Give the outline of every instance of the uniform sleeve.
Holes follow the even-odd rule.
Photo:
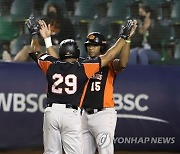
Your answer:
[[[42,53],[38,51],[36,52],[29,53],[29,55],[39,66],[44,73],[46,73],[48,68],[49,68],[50,63],[47,61],[46,60],[48,56],[47,54],[40,54]]]
[[[40,56],[37,62],[39,66],[46,75],[46,73],[49,67],[53,62],[54,61],[58,60],[57,59],[47,54],[44,54]]]
[[[38,60],[38,58],[41,53],[40,51],[35,51],[37,52],[33,52],[29,53],[29,55],[36,63]]]
[[[101,60],[100,57],[97,57],[97,58],[84,61],[83,63],[86,75],[88,78],[92,77],[92,75],[99,71],[101,67],[100,68],[101,64]]]

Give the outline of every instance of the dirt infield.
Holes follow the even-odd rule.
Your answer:
[[[0,154],[43,154],[43,150],[41,149],[23,149],[19,150],[0,150]],[[178,152],[156,152],[140,151],[116,151],[115,154],[180,154],[180,152],[176,153]]]

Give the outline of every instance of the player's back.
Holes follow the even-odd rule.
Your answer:
[[[47,82],[48,82],[47,101],[49,103],[55,103],[66,104],[79,105],[82,95],[85,90],[85,86],[88,80],[93,74],[99,70],[100,58],[95,59],[85,63],[73,62],[67,62],[61,61],[47,54],[44,54],[39,58],[38,63],[43,72],[46,74]]]
[[[84,67],[77,62],[73,63],[69,63],[58,61],[57,61],[50,66],[46,74],[46,75],[48,82],[48,102],[53,103],[53,102],[67,104],[65,103],[69,103],[75,105],[80,102],[81,95],[84,89],[85,83],[86,83],[88,79],[85,73],[84,68]]]

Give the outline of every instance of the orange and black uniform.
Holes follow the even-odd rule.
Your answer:
[[[39,66],[46,75],[47,81],[48,81],[47,98],[47,103],[49,104],[54,103],[65,104],[69,104],[73,105],[78,106],[80,102],[80,99],[82,102],[84,95],[87,86],[87,82],[88,80],[94,73],[99,71],[101,61],[99,57],[95,59],[86,61],[86,63],[74,62],[72,63],[61,61],[47,54],[42,54],[44,55],[41,55],[37,61],[37,62]]]
[[[100,109],[105,108],[109,108],[114,107],[113,92],[113,86],[116,75],[117,74],[112,65],[112,63],[107,66],[102,68],[101,69],[101,70],[93,75],[93,77],[91,77],[88,84],[87,89],[82,106],[83,108]]]

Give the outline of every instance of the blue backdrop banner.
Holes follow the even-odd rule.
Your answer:
[[[121,149],[150,150],[180,150],[180,122],[179,118],[180,114],[180,67],[164,66],[129,66],[124,72],[118,75],[114,87],[114,96],[116,103],[116,108],[118,112],[118,119],[115,138],[114,140],[116,147]]]
[[[180,151],[180,119],[179,121],[180,113],[180,66],[147,66],[135,65],[133,66],[128,66],[124,72],[118,74],[114,87],[114,96],[116,108],[118,114],[118,118],[114,141],[116,149],[141,150],[161,150]],[[0,79],[0,148],[42,147],[43,142],[42,137],[43,112],[46,105],[46,87],[47,85],[45,77],[35,63],[11,63],[1,62],[0,65],[1,72]]]

